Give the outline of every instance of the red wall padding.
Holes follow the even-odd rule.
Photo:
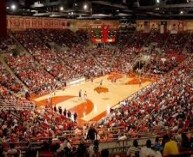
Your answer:
[[[7,33],[7,28],[6,13],[6,9],[5,0],[0,0],[0,37],[6,37]]]

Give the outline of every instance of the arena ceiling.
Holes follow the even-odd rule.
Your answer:
[[[99,18],[108,19],[188,19],[193,18],[193,0],[6,0],[7,4],[7,10],[8,14],[12,14],[34,16],[59,17],[74,19],[101,19]]]

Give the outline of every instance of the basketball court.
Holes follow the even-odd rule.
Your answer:
[[[63,110],[65,109],[70,110],[73,114],[75,111],[78,115],[78,119],[85,122],[94,121],[100,120],[103,117],[108,113],[109,109],[113,107],[123,100],[145,87],[153,83],[154,80],[147,78],[140,78],[137,76],[127,76],[123,74],[119,74],[116,80],[114,82],[115,75],[109,75],[104,76],[94,79],[93,81],[89,80],[82,83],[67,87],[63,90],[57,90],[54,92],[34,99],[38,105],[38,107],[45,106],[48,101],[54,106],[59,107],[60,105]],[[78,95],[81,89],[81,97]]]

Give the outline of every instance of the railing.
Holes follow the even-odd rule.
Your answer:
[[[85,82],[86,78],[84,77],[79,77],[81,78],[76,78],[66,81],[66,86],[72,86],[77,84],[81,84],[81,83]]]
[[[1,104],[0,106],[0,110],[34,110],[35,109],[35,105],[33,104],[28,104],[23,106],[19,105],[13,105]]]
[[[134,139],[129,139],[131,140],[126,140],[110,142],[100,142],[100,149],[108,149],[111,156],[121,155],[122,156],[127,157],[126,153],[129,147],[132,146],[132,143]],[[14,143],[16,146],[16,150],[17,148],[20,152],[20,156],[25,156],[25,154],[29,147],[28,148],[29,144],[28,142],[22,142],[18,143]],[[43,145],[43,141],[39,141],[41,142],[31,142],[30,145],[30,149],[36,151],[38,157],[39,151],[41,149]],[[175,157],[184,157],[186,154],[186,157],[191,157],[189,156],[193,155],[193,150],[191,149],[187,149],[189,150],[180,150],[180,152],[177,156],[176,154]],[[143,147],[145,144],[147,139],[149,139],[152,141],[154,140],[154,136],[152,139],[152,137],[150,138],[143,138],[137,139],[140,147]],[[6,147],[6,149],[4,145],[4,148],[5,152],[8,150],[9,146],[7,146],[11,143],[7,143]],[[90,142],[88,142],[84,143],[88,146],[90,145]],[[76,147],[79,145],[77,144],[76,144],[71,145]],[[171,157],[169,156],[164,156],[167,157]],[[48,139],[45,141],[49,141]]]

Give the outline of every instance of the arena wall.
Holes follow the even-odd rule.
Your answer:
[[[64,19],[55,18],[39,17],[33,17],[15,16],[7,16],[7,23],[8,29],[12,30],[16,30],[33,29],[38,29],[36,28],[43,29],[63,29],[68,28],[75,31],[79,29],[85,29],[90,27],[91,26],[89,25],[98,24],[112,25],[117,27],[119,25],[119,21],[115,20],[82,20]]]
[[[147,32],[149,30],[154,29],[161,30],[161,26],[165,27],[166,28],[165,31],[171,32],[171,31],[175,32],[176,30],[176,32],[183,31],[193,31],[193,20],[137,20],[136,23],[137,31],[142,31]]]
[[[57,18],[39,17],[11,16],[7,16],[7,25],[8,29],[13,30],[34,29],[38,29],[36,28],[43,29],[63,29],[68,28],[74,31],[78,30],[79,29],[86,29],[95,24],[108,25],[115,27],[119,27],[120,23],[118,20],[85,20],[65,19]],[[136,30],[139,31],[149,32],[152,28],[153,29],[161,30],[162,25],[165,29],[165,31],[172,31],[176,32],[183,31],[193,31],[193,20],[137,20],[136,23]]]

